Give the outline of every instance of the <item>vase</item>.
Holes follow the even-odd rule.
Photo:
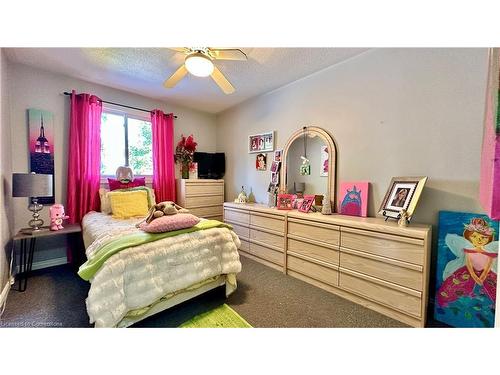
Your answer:
[[[181,165],[181,175],[182,179],[189,179],[189,164],[185,163],[184,163],[182,164]]]

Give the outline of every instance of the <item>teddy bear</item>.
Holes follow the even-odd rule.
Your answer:
[[[68,217],[70,216],[66,216],[64,206],[61,204],[54,204],[49,208],[51,223],[50,230],[55,231],[65,228],[62,226],[63,220],[70,218]]]
[[[173,215],[179,213],[188,213],[190,211],[178,205],[171,201],[165,201],[154,205],[149,209],[148,216],[143,220],[136,225],[136,227],[140,227],[141,224],[145,222],[148,224],[155,219],[167,215]]]

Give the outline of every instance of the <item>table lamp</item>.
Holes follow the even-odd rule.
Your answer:
[[[39,217],[39,211],[43,209],[43,205],[38,203],[38,197],[49,197],[53,195],[53,175],[49,174],[21,173],[13,173],[12,178],[12,197],[32,197],[31,201],[27,209],[33,212],[33,217],[28,224],[31,228],[26,228],[22,230],[23,233],[32,234],[41,231],[44,222]]]

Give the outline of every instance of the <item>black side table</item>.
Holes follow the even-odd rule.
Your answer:
[[[71,259],[68,260],[78,267],[77,260],[81,259],[81,250],[83,247],[81,235],[82,230],[80,224],[66,224],[63,229],[56,231],[52,231],[47,227],[43,227],[41,231],[31,234],[27,234],[20,231],[13,237],[13,246],[16,241],[20,241],[19,262],[19,286],[18,291],[23,292],[26,290],[27,286],[28,277],[32,269],[34,250],[38,239],[44,237],[49,237],[63,235],[68,235],[70,250],[71,248]]]

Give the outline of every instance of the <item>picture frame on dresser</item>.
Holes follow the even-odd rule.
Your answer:
[[[410,220],[414,212],[428,177],[393,177],[390,183],[379,210],[379,214],[387,218],[399,219],[401,210],[406,210],[408,216],[408,220]]]

